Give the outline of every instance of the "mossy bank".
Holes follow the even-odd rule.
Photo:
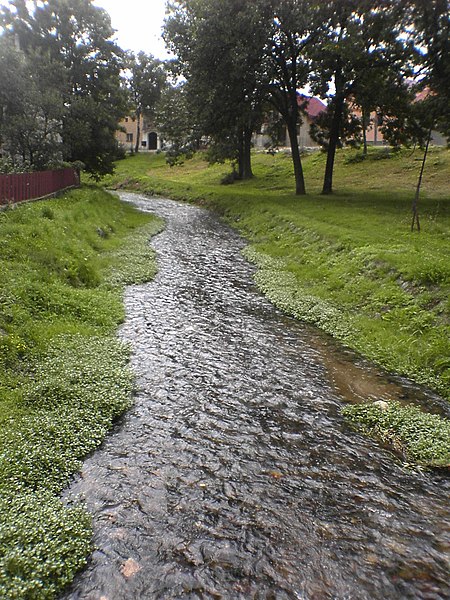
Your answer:
[[[277,155],[255,154],[253,158],[254,179],[229,185],[220,185],[231,168],[226,165],[210,166],[199,156],[176,167],[167,166],[163,155],[140,155],[118,162],[116,174],[106,184],[201,203],[218,211],[250,242],[245,255],[259,266],[255,280],[263,292],[278,306],[291,315],[320,327],[339,340],[388,370],[408,377],[437,391],[450,400],[450,187],[448,175],[450,171],[450,151],[443,148],[433,149],[426,166],[423,189],[419,204],[422,228],[421,233],[410,231],[411,205],[422,157],[421,150],[393,153],[385,148],[372,150],[365,160],[354,150],[344,150],[338,153],[334,180],[336,192],[331,196],[320,195],[325,159],[319,151],[304,158],[305,177],[309,194],[304,197],[295,196],[293,176],[290,157],[282,153]]]
[[[160,220],[137,211],[111,195],[93,187],[85,187],[55,199],[18,206],[0,213],[0,475],[0,598],[21,600],[54,598],[84,563],[90,551],[91,530],[89,516],[79,507],[66,507],[58,497],[81,464],[81,459],[98,446],[114,422],[130,404],[133,385],[132,375],[127,366],[130,349],[118,341],[115,331],[124,317],[122,295],[124,284],[146,281],[154,276],[156,268],[153,254],[148,245],[149,238],[163,226]]]

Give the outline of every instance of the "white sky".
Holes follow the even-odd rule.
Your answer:
[[[161,36],[161,30],[165,14],[165,8],[166,0],[94,0],[93,4],[104,8],[110,16],[113,28],[117,30],[115,36],[119,46],[125,50],[131,50],[136,53],[141,50],[163,60],[169,57]]]
[[[111,17],[112,26],[116,31],[115,37],[118,44],[123,50],[131,50],[136,53],[141,50],[163,60],[169,58],[165,45],[161,37],[161,31],[165,15],[166,0],[93,0],[94,5],[104,8]],[[0,0],[0,6],[8,6],[8,0]]]

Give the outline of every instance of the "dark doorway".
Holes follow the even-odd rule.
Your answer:
[[[158,138],[157,133],[153,132],[152,132],[148,134],[148,149],[151,150],[156,150],[158,146]]]

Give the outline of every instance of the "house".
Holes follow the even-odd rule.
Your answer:
[[[302,123],[299,127],[299,136],[298,134],[300,148],[307,148],[309,147],[316,148],[320,145],[310,137],[310,128],[314,121],[321,113],[325,111],[327,107],[323,101],[316,97],[312,97],[301,94],[299,94],[297,99],[301,112]]]
[[[385,145],[386,143],[381,129],[383,124],[383,116],[375,111],[371,111],[367,120],[368,122],[366,128],[366,140],[368,145],[373,146],[378,146]],[[350,109],[352,114],[359,119],[362,124],[363,117],[361,108],[354,104],[350,103]]]
[[[162,149],[162,139],[153,123],[141,115],[139,122],[135,116],[126,116],[119,124],[120,129],[116,133],[116,139],[120,147],[130,152],[134,152],[139,128],[139,151],[156,151]]]
[[[300,149],[309,148],[318,148],[319,144],[310,137],[310,127],[318,115],[326,110],[326,106],[319,98],[298,94],[297,100],[301,113],[301,124],[298,125],[298,140]],[[255,148],[260,149],[267,148],[272,144],[271,139],[268,133],[269,127],[269,123],[265,122],[261,128],[261,132],[255,135],[253,141]],[[286,127],[283,127],[283,131],[281,137],[281,146],[290,147],[290,142]]]
[[[383,136],[382,129],[384,119],[390,117],[383,117],[383,114],[374,111],[369,114],[368,125],[366,131],[366,138],[368,145],[383,145],[387,144]],[[436,146],[445,146],[447,143],[446,137],[437,131],[432,131],[431,139],[431,143]],[[415,94],[414,102],[420,102],[426,99],[430,94],[429,88]],[[351,109],[353,114],[357,117],[362,120],[362,110],[357,106],[352,104]]]

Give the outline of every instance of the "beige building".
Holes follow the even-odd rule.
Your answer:
[[[129,152],[135,151],[136,141],[139,135],[139,152],[144,151],[156,151],[162,149],[162,140],[156,128],[153,123],[144,117],[140,117],[139,124],[136,117],[127,116],[119,124],[120,128],[116,133],[116,138],[120,146]]]
[[[301,124],[298,125],[298,141],[300,149],[311,148],[318,148],[319,144],[310,137],[310,129],[311,125],[320,113],[326,110],[326,106],[319,98],[306,96],[299,93],[297,98],[298,104],[301,110]],[[270,138],[267,132],[267,124],[263,124],[261,132],[255,135],[253,141],[255,147],[261,149],[270,146]],[[290,146],[289,136],[285,127],[282,144],[286,147]]]
[[[384,138],[382,130],[383,120],[383,116],[374,111],[370,113],[369,119],[369,123],[366,129],[366,140],[369,145],[383,145],[387,144]],[[445,146],[447,142],[446,138],[440,133],[437,131],[432,131],[431,141],[432,145],[439,146]],[[414,102],[420,102],[426,99],[431,92],[427,89],[415,95],[416,96]],[[362,120],[362,112],[360,108],[356,106],[352,106],[352,113]]]

